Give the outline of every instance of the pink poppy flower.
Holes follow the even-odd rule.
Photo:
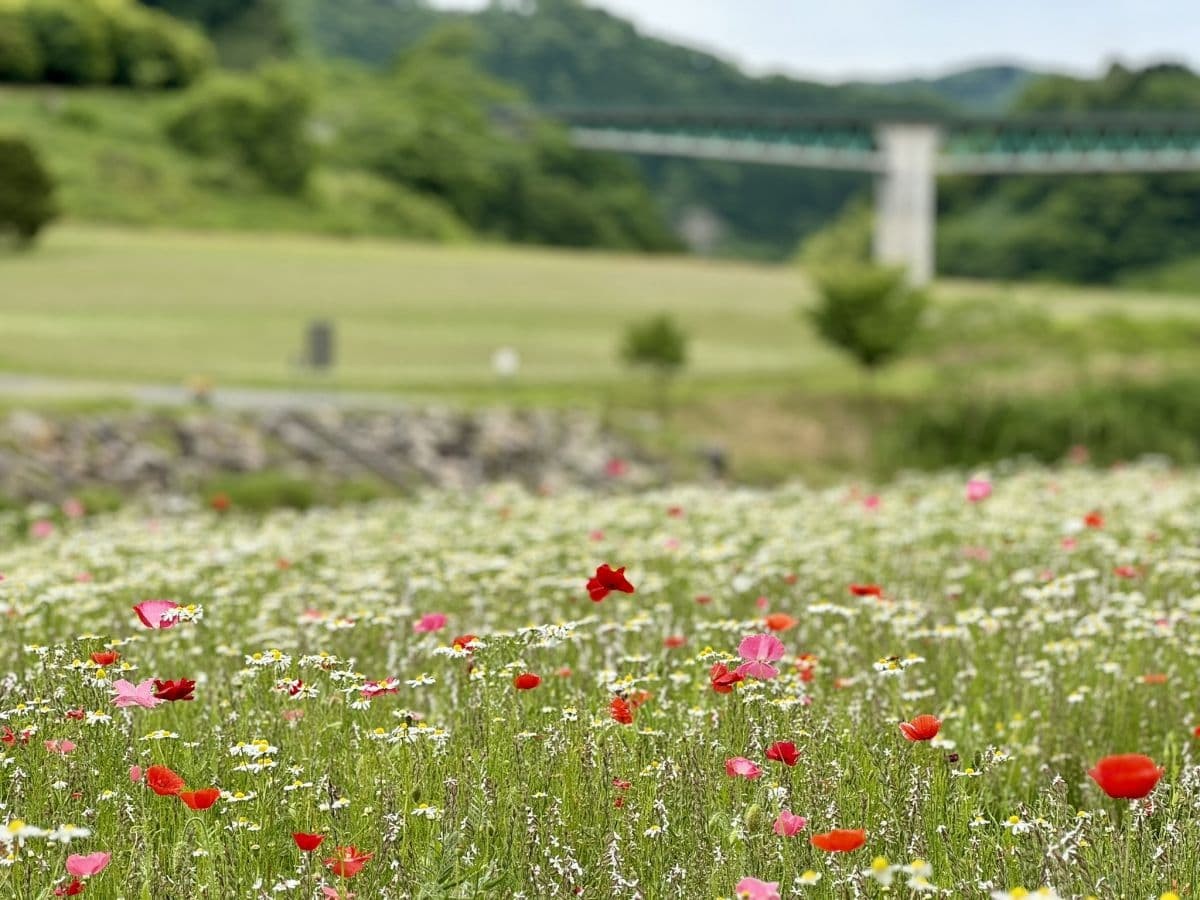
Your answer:
[[[967,483],[965,492],[967,500],[972,503],[978,503],[990,497],[992,493],[992,485],[990,481],[984,478],[972,478]]]
[[[131,783],[138,783],[142,780],[143,774],[142,768],[136,764],[130,767],[128,775]]]
[[[737,883],[735,890],[738,900],[781,900],[778,882],[766,882],[750,877],[746,877]]]
[[[113,683],[114,694],[113,705],[120,708],[135,706],[152,709],[165,701],[154,696],[154,679],[147,679],[135,685],[123,678]]]
[[[44,742],[45,749],[50,752],[66,755],[71,753],[76,749],[77,745],[73,742],[69,740],[48,740]]]
[[[784,644],[777,638],[769,634],[759,634],[745,637],[741,642],[738,649],[739,654],[746,662],[735,671],[741,675],[765,680],[773,678],[779,674],[777,669],[768,663],[781,659],[785,651]]]
[[[105,869],[111,860],[111,853],[97,852],[86,855],[69,855],[66,861],[66,867],[69,874],[75,877],[84,878],[97,875]]]
[[[33,522],[29,530],[31,536],[35,538],[42,539],[48,538],[54,534],[55,530],[53,522],[44,519]]]
[[[782,836],[790,837],[795,835],[806,827],[807,821],[805,817],[793,814],[788,810],[782,810],[775,822],[773,828],[775,834]]]
[[[728,777],[742,777],[752,780],[759,778],[763,773],[761,769],[750,759],[743,757],[735,757],[727,760],[725,766]]]
[[[352,900],[356,897],[355,893],[349,891],[342,893],[336,888],[324,885],[321,888],[323,896],[328,900]]]
[[[873,511],[879,509],[881,502],[879,495],[873,494],[866,497],[862,502],[865,509]]]
[[[445,627],[447,620],[447,615],[439,613],[430,613],[422,616],[420,620],[413,625],[413,631],[419,633],[434,632],[440,630]]]
[[[133,607],[136,614],[145,627],[153,629],[165,629],[173,627],[176,623],[176,618],[172,612],[179,608],[179,604],[170,600],[146,600]]]

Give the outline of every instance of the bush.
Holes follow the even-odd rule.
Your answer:
[[[899,467],[925,468],[968,467],[1023,456],[1046,462],[1060,461],[1076,444],[1086,447],[1094,463],[1106,464],[1150,454],[1164,454],[1178,463],[1193,463],[1200,459],[1200,381],[1189,378],[1148,384],[1124,383],[1087,387],[1063,394],[982,399],[975,395],[920,402],[899,416],[876,437],[877,466],[889,471]]]
[[[663,314],[633,325],[627,329],[621,349],[621,356],[629,365],[648,368],[656,374],[657,404],[661,415],[666,416],[670,411],[669,393],[671,379],[685,366],[687,357],[687,337],[669,315]]]
[[[25,18],[16,10],[0,9],[0,81],[36,82],[42,77],[44,65],[40,47]]]
[[[638,324],[632,325],[627,329],[621,351],[622,358],[631,365],[649,367],[665,378],[676,374],[686,363],[686,336],[670,315],[661,314]]]
[[[84,85],[109,83],[115,70],[115,60],[105,17],[93,4],[77,0],[31,0],[25,10],[25,19],[42,52],[44,80],[53,82]]]
[[[305,188],[317,160],[317,149],[309,134],[309,120],[313,104],[313,94],[302,74],[289,67],[275,65],[256,77],[223,76],[193,90],[167,127],[168,136],[177,146],[196,155],[226,158],[254,173],[265,184],[284,193],[299,193]]]
[[[927,304],[926,295],[907,286],[903,270],[873,266],[846,266],[816,274],[820,297],[818,305],[806,314],[822,337],[853,355],[861,365],[870,370],[880,367],[898,355],[915,334]]]
[[[142,88],[184,87],[195,81],[211,64],[214,50],[203,34],[163,13],[134,6],[115,10],[109,21],[109,31],[115,55],[114,83]]]
[[[317,490],[312,481],[298,478],[276,471],[231,475],[212,481],[203,488],[201,495],[210,500],[219,496],[224,498],[230,508],[242,511],[262,512],[279,508],[303,510],[313,507],[318,501]]]
[[[42,229],[56,215],[53,180],[28,142],[21,138],[0,136],[0,232],[12,231],[20,244],[27,245],[35,239]]]

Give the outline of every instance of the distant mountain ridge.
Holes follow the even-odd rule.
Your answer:
[[[352,59],[374,66],[385,66],[436,28],[454,21],[475,26],[479,61],[491,74],[520,86],[534,102],[556,105],[611,106],[730,106],[781,109],[794,108],[959,111],[986,113],[1001,112],[1038,73],[1013,65],[988,65],[933,78],[829,84],[781,75],[751,76],[718,55],[645,34],[625,18],[577,0],[531,0],[521,3],[495,3],[474,13],[435,10],[421,0],[302,0],[294,8],[294,25],[312,51],[324,56]]]

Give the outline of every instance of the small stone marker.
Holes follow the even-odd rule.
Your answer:
[[[331,322],[324,320],[316,320],[310,323],[307,333],[307,342],[304,363],[315,370],[326,370],[332,368],[334,361],[334,330]]]

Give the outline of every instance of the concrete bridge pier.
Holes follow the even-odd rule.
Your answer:
[[[936,125],[912,123],[886,123],[877,128],[876,137],[882,166],[876,180],[876,191],[873,251],[877,263],[904,266],[911,283],[917,286],[925,285],[933,278],[935,267],[936,180],[937,160],[941,137]]]

